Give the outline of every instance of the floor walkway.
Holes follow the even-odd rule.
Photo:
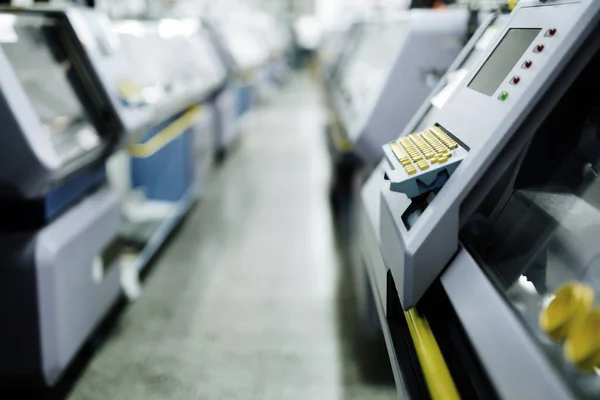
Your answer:
[[[394,399],[395,392],[385,350],[381,344],[361,343],[358,336],[351,293],[336,251],[336,243],[327,194],[329,168],[323,135],[323,114],[316,86],[303,76],[297,78],[246,121],[244,138],[214,174],[203,198],[152,268],[146,280],[141,298],[125,309],[109,339],[91,362],[71,392],[70,399],[151,400],[184,399],[311,399]]]

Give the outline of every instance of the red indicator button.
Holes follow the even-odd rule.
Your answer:
[[[551,29],[547,29],[549,30],[547,31],[545,36],[551,37],[555,35],[557,33],[557,29],[555,28],[549,28]]]
[[[526,69],[532,68],[531,67],[533,63],[532,61],[528,60],[527,60],[523,63],[522,67]]]
[[[521,78],[518,76],[514,76],[511,80],[511,84],[516,85],[520,82]]]
[[[542,44],[539,44],[535,47],[534,51],[537,53],[541,53],[544,49],[546,47]]]

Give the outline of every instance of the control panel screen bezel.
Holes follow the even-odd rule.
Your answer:
[[[515,65],[530,47],[541,31],[541,28],[510,28],[491,54],[475,75],[468,85],[469,88],[487,96],[493,96]]]

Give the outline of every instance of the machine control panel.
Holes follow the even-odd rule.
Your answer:
[[[386,154],[390,151],[393,156],[390,161],[394,171],[387,174],[392,176],[392,190],[404,193],[411,199],[441,187],[467,154],[468,150],[462,146],[450,136],[439,126],[434,126],[429,129],[403,137],[387,145]]]
[[[523,0],[513,11],[506,26],[482,59],[462,80],[459,87],[443,105],[432,124],[434,128],[401,139],[383,147],[390,168],[385,172],[391,186],[381,192],[380,230],[382,254],[393,275],[403,307],[408,309],[415,305],[433,281],[438,277],[459,248],[458,234],[463,216],[468,207],[473,207],[471,193],[486,183],[479,180],[489,168],[502,169],[504,164],[495,162],[505,150],[508,144],[518,142],[523,147],[533,131],[522,128],[542,103],[553,100],[546,95],[548,91],[556,88],[561,76],[571,71],[566,69],[582,47],[589,45],[592,30],[598,25],[600,18],[600,2],[590,0],[541,2]],[[450,155],[441,157],[436,151],[436,147]]]

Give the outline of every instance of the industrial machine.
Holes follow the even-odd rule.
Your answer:
[[[250,33],[258,38],[266,48],[268,52],[268,59],[266,65],[260,69],[261,73],[261,78],[266,92],[275,87],[285,82],[290,73],[289,58],[289,53],[291,46],[292,39],[291,34],[285,27],[274,18],[266,13],[260,12],[255,12],[250,17],[246,16],[241,22],[246,26]],[[264,93],[262,97],[268,97],[268,93]]]
[[[113,30],[102,29],[104,16],[89,10],[71,9],[86,28],[97,27],[96,36],[119,45],[115,52],[106,52],[100,47],[89,49],[86,54],[90,62],[90,68],[113,97],[118,118],[127,127],[128,139],[126,149],[110,160],[110,175],[112,184],[120,190],[122,201],[123,226],[120,234],[125,255],[123,263],[125,288],[130,296],[136,296],[138,291],[137,276],[189,209],[202,190],[214,158],[215,151],[216,128],[227,130],[226,122],[227,106],[220,95],[226,83],[226,71],[197,20],[182,20],[164,19],[157,21],[124,20],[113,23]],[[83,27],[78,33],[81,38],[87,37]]]
[[[347,142],[350,149],[368,164],[376,165],[382,154],[380,146],[398,135],[398,129],[405,126],[460,51],[466,34],[467,10],[458,9],[450,11],[412,10],[386,20],[372,21],[364,26],[361,40],[346,64],[340,67],[337,83],[334,90],[334,105],[342,130],[343,138],[333,140]],[[411,93],[401,97],[398,93]],[[388,104],[396,104],[393,108]]]
[[[329,109],[333,108],[333,102],[332,95],[334,91],[334,83],[339,80],[337,76],[342,66],[346,64],[349,58],[354,52],[361,38],[363,25],[361,21],[355,21],[346,29],[342,29],[332,32],[325,38],[324,43],[320,46],[319,53],[321,72],[321,76],[324,86],[327,106]]]
[[[251,34],[247,28],[221,19],[213,19],[205,21],[211,35],[222,57],[226,62],[229,74],[232,79],[232,84],[236,94],[236,106],[238,119],[244,117],[251,109],[260,85],[261,69],[266,65],[269,55],[267,46],[255,34]]]
[[[124,127],[115,116],[112,102],[88,72],[74,28],[68,15],[63,12],[13,12],[4,9],[0,14],[0,126],[4,142],[0,149],[0,200],[2,216],[0,220],[0,324],[0,374],[3,379],[34,379],[46,385],[54,384],[113,305],[121,292],[117,245],[120,222],[119,196],[107,185],[105,161],[123,139]]]
[[[331,199],[340,233],[339,237],[346,255],[354,270],[358,306],[367,321],[375,322],[366,333],[375,333],[379,327],[369,302],[371,296],[365,281],[365,272],[361,264],[353,261],[358,258],[355,245],[356,214],[363,182],[382,156],[381,145],[397,136],[408,122],[463,47],[467,32],[468,11],[463,8],[450,11],[418,10],[405,11],[386,17],[381,16],[359,25],[356,34],[359,38],[348,51],[347,59],[339,65],[332,77],[331,118],[327,136],[333,167],[331,190]]]
[[[594,241],[598,218],[597,146],[600,130],[599,115],[600,3],[585,1],[521,1],[486,51],[451,84],[439,89],[398,139],[384,145],[385,162],[376,169],[363,188],[363,210],[361,218],[361,247],[399,390],[410,397],[455,398],[527,398],[531,399],[598,398],[600,394],[600,321],[595,291],[600,288]]]
[[[379,161],[382,155],[381,145],[396,137],[434,87],[458,54],[466,38],[468,13],[466,9],[455,9],[450,11],[418,10],[406,11],[366,22],[361,30],[360,38],[350,55],[333,76],[331,100],[333,105],[327,135],[334,173],[331,188],[331,199],[339,221],[350,225],[359,186],[362,184],[361,171],[368,173]]]

